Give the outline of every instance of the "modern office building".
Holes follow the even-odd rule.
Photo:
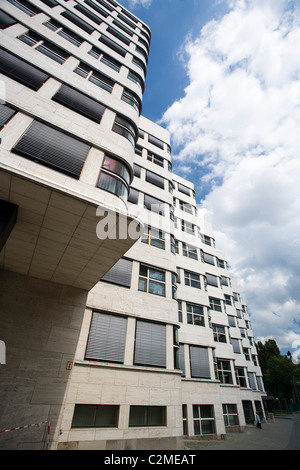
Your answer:
[[[5,364],[0,365],[1,394],[0,429],[0,448],[27,449],[108,449],[181,448],[184,436],[205,438],[243,430],[247,423],[252,423],[256,410],[263,414],[263,385],[247,308],[227,268],[225,256],[217,251],[211,226],[197,212],[193,185],[172,172],[171,145],[167,131],[141,115],[151,33],[148,26],[114,0],[6,0],[1,3],[1,78],[0,267],[1,320],[0,339],[5,345]],[[16,427],[37,424],[13,431]]]

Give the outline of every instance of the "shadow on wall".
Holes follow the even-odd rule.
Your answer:
[[[0,431],[22,426],[41,423],[41,426],[32,426],[0,434],[0,449],[6,450],[29,449],[44,450],[47,440],[52,441],[58,421],[68,382],[70,371],[68,367],[74,358],[87,299],[87,291],[58,284],[3,270],[0,273],[0,340],[5,344],[6,354],[6,364],[0,363]],[[46,428],[50,421],[50,435]]]

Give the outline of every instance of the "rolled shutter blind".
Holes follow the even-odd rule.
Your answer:
[[[206,273],[207,283],[209,285],[213,286],[218,287],[218,278],[216,276]]]
[[[33,160],[37,160],[42,163],[58,170],[71,176],[79,178],[82,168],[89,150],[90,146],[76,139],[38,121],[34,121],[31,125],[28,130],[14,148],[13,151]]]
[[[17,111],[13,109],[6,105],[2,104],[0,106],[0,128],[2,128],[5,124],[16,112]]]
[[[256,386],[254,374],[253,372],[248,372],[248,376],[250,385],[251,388],[255,390],[256,388]]]
[[[57,102],[90,119],[98,123],[99,123],[103,114],[105,110],[105,106],[92,99],[76,90],[64,84],[63,84],[59,90],[52,99]]]
[[[138,320],[137,319],[136,328],[136,333],[135,352],[134,363],[136,364],[162,367],[166,367],[166,329],[165,325]]]
[[[241,353],[240,344],[240,343],[239,339],[237,339],[231,338],[231,343],[233,347],[233,351],[236,353]]]
[[[61,13],[61,15],[79,27],[88,33],[91,34],[95,29],[86,22],[80,18],[75,14],[69,11],[65,11]]]
[[[0,72],[9,77],[23,84],[36,91],[38,90],[49,77],[47,74],[12,54],[11,54],[3,49],[0,49]]]
[[[131,282],[132,264],[131,260],[124,259],[120,259],[102,278],[101,280],[104,281],[130,288]]]
[[[123,363],[125,347],[127,324],[127,318],[119,316],[95,312],[93,314],[86,352],[85,357],[87,359],[98,360],[110,362],[116,362]]]
[[[191,373],[192,377],[205,378],[211,378],[210,371],[209,363],[208,348],[196,346],[190,346],[190,355]]]

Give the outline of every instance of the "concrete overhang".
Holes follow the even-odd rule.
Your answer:
[[[87,198],[83,195],[48,183],[29,174],[11,172],[6,168],[0,169],[1,199],[18,206],[18,214],[16,222],[5,244],[0,253],[0,268],[7,270],[50,281],[87,290],[91,289],[114,264],[121,258],[136,241],[133,237],[124,236],[124,228],[129,227],[131,233],[138,232],[143,225],[136,217],[121,209]],[[104,237],[99,237],[96,232],[99,223],[103,225],[107,218],[110,213],[110,224],[106,227],[111,232]],[[119,227],[122,227],[121,237]]]

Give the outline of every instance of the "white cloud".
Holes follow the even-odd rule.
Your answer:
[[[208,23],[196,39],[186,41],[181,52],[190,82],[182,99],[174,103],[166,112],[163,119],[171,133],[173,145],[173,158],[179,167],[197,167],[203,176],[195,185],[211,184],[211,189],[201,204],[212,221],[216,234],[217,247],[227,256],[252,313],[252,322],[255,334],[261,337],[273,336],[281,347],[289,347],[288,341],[300,336],[300,94],[300,12],[295,1],[281,0],[240,0],[231,2],[232,9],[222,19]]]
[[[128,7],[132,9],[134,9],[136,7],[141,6],[147,8],[151,5],[152,1],[153,0],[127,0],[128,2]]]

